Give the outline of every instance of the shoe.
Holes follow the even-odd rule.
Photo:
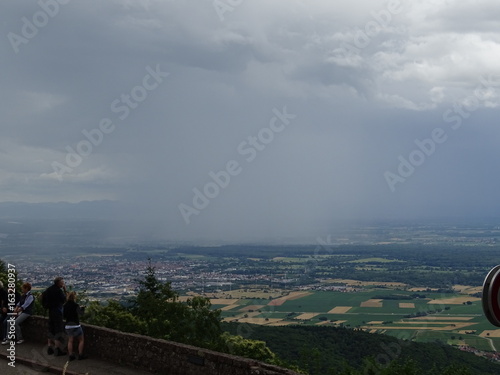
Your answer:
[[[88,358],[87,356],[83,354],[79,354],[77,358],[79,360],[83,360]]]
[[[8,340],[4,339],[1,343],[1,345],[6,345],[10,342]]]
[[[25,341],[22,339],[21,339],[17,341],[16,344],[21,344]]]
[[[75,355],[74,354],[70,354],[69,357],[69,361],[72,361],[76,359]]]
[[[47,354],[50,355],[54,354],[54,350],[52,346],[51,348],[50,345],[47,350]]]
[[[67,355],[67,352],[65,352],[58,348],[56,348],[55,352],[55,356],[62,356]]]

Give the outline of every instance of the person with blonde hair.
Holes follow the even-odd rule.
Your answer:
[[[67,301],[64,306],[63,311],[64,318],[66,321],[65,329],[68,339],[68,348],[69,360],[71,361],[76,358],[80,360],[87,358],[83,353],[84,347],[84,337],[83,330],[80,323],[80,317],[82,314],[82,309],[76,301],[76,292],[72,291],[67,295]],[[75,355],[73,342],[75,338],[78,342],[78,354]]]

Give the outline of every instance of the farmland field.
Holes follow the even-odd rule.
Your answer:
[[[365,287],[353,292],[327,291],[306,292],[302,291],[275,291],[276,298],[266,299],[249,298],[233,299],[213,299],[214,307],[221,308],[224,321],[278,326],[294,324],[307,325],[331,325],[363,330],[373,333],[383,333],[402,339],[409,339],[422,342],[439,341],[454,345],[470,345],[482,350],[493,350],[498,345],[500,350],[500,330],[493,329],[483,316],[479,299],[466,294],[452,293],[420,292],[416,298],[415,293],[409,290]],[[246,292],[251,295],[251,291]]]
[[[221,316],[225,321],[266,325],[318,325],[336,326],[376,333],[380,333],[415,341],[438,341],[457,346],[469,346],[488,351],[500,350],[500,333],[484,317],[481,304],[482,281],[493,264],[497,264],[500,246],[495,244],[479,245],[473,237],[470,244],[466,238],[459,239],[463,245],[458,246],[453,242],[434,244],[388,244],[378,243],[370,245],[337,246],[318,250],[317,246],[276,249],[258,251],[254,248],[242,250],[239,267],[244,271],[245,276],[231,286],[215,284],[210,293],[199,293],[212,299],[213,308],[221,309]],[[426,231],[431,237],[425,237],[426,243],[434,235]],[[229,259],[233,266],[234,258]]]

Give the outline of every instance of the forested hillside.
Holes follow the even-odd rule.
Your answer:
[[[431,375],[444,374],[498,374],[500,370],[500,365],[488,361],[473,354],[460,351],[447,345],[436,343],[417,343],[409,341],[403,341],[387,335],[374,334],[343,328],[312,326],[296,326],[276,327],[257,325],[248,325],[242,326],[237,323],[228,323],[222,325],[223,329],[233,334],[244,331],[247,337],[251,339],[265,341],[268,347],[282,359],[308,370],[310,375],[343,374],[346,369],[361,371],[362,374],[369,374],[368,369],[378,372],[384,370],[389,374],[402,374],[409,375],[414,368],[416,374],[427,374]],[[389,364],[391,360],[395,362],[389,371]],[[402,366],[398,371],[398,366]]]

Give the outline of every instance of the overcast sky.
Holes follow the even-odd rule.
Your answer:
[[[1,136],[0,141],[0,201],[47,202],[112,199],[122,202],[134,216],[157,220],[168,238],[208,237],[229,239],[307,237],[327,233],[338,220],[453,217],[458,219],[497,215],[500,207],[498,163],[500,151],[500,8],[494,0],[347,1],[265,0],[74,0],[6,1],[1,3],[0,88]]]

